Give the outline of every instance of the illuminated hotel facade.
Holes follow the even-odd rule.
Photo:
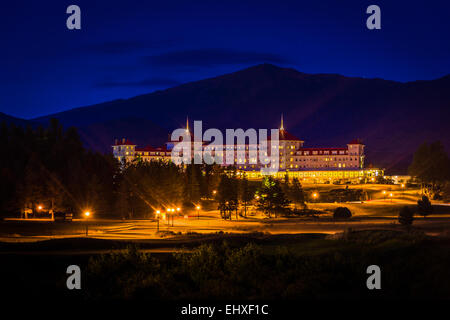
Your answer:
[[[288,132],[284,127],[283,118],[280,125],[278,146],[279,156],[276,173],[271,174],[282,179],[286,174],[290,177],[296,177],[304,181],[323,183],[327,182],[346,181],[358,182],[365,179],[371,179],[384,174],[381,169],[365,169],[364,164],[365,157],[364,150],[365,146],[360,140],[354,140],[348,143],[346,147],[318,148],[304,148],[304,142]],[[135,160],[148,161],[171,161],[172,150],[175,142],[167,142],[166,146],[157,148],[149,147],[139,147],[126,138],[114,141],[113,152],[114,157],[120,161],[130,162]],[[256,150],[258,146],[246,144],[223,145],[224,151],[234,149],[234,165],[239,172],[245,172],[250,179],[259,179],[265,174],[260,170],[265,166],[260,163],[251,163],[251,154],[251,150]],[[187,122],[185,131],[191,135]],[[202,149],[207,150],[209,145],[204,145]],[[192,154],[194,154],[192,141]],[[229,164],[221,164],[225,167]],[[270,142],[268,148],[270,150]]]

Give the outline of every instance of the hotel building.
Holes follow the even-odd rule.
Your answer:
[[[365,145],[359,140],[350,141],[346,147],[316,148],[304,147],[304,141],[289,133],[284,127],[283,118],[281,118],[281,125],[279,129],[279,161],[275,166],[278,171],[272,175],[281,178],[287,174],[291,177],[296,177],[307,182],[325,182],[348,181],[357,182],[385,174],[379,169],[364,169],[365,156],[364,151]],[[171,161],[171,151],[176,142],[167,142],[166,146],[157,148],[149,147],[140,147],[124,138],[120,140],[116,139],[113,149],[114,156],[120,161],[130,162],[134,160],[149,161]],[[250,158],[251,150],[255,150],[259,147],[247,144],[237,145],[224,145],[224,151],[234,149],[234,164],[239,172],[245,172],[249,178],[257,179],[262,177],[261,167],[265,166],[260,163],[252,164],[250,160],[256,161]],[[245,150],[245,158],[238,158],[238,151]],[[192,136],[187,122],[186,132]],[[203,150],[207,150],[209,145],[203,144]],[[269,140],[267,150],[271,150]],[[192,146],[192,155],[194,154]]]

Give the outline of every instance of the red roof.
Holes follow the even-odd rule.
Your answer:
[[[348,144],[362,144],[362,141],[359,139],[354,139]]]
[[[126,145],[136,145],[126,138],[122,138],[124,139],[117,139],[115,140],[115,144],[114,144],[115,146]]]
[[[342,148],[300,148],[299,151],[344,151],[349,149],[344,147]]]
[[[302,141],[302,140],[291,134],[285,130],[284,129],[280,129],[279,132],[279,141]],[[268,140],[271,140],[271,137],[269,137]]]
[[[165,147],[159,147],[155,148],[150,146],[145,146],[147,147],[137,148],[136,147],[135,151],[144,152],[171,152]]]

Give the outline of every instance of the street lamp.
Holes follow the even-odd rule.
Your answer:
[[[391,203],[392,201],[393,193],[390,193],[389,196],[391,199]]]
[[[382,193],[384,196],[384,202],[386,199],[386,192],[387,191],[383,190]]]
[[[171,209],[172,215],[171,213],[172,223],[172,228],[174,225],[174,215],[175,209],[173,208]]]
[[[196,209],[198,213],[198,220],[199,218],[199,212],[201,208],[200,206],[196,206]]]
[[[166,209],[167,215],[167,221],[166,219],[167,223],[165,224],[169,225],[170,221],[170,213],[172,210],[173,209],[170,208]]]
[[[318,193],[314,192],[312,195],[312,196],[315,201],[318,197],[319,196]]]
[[[157,232],[159,232],[159,220],[161,212],[160,210],[156,210],[157,225]]]
[[[91,215],[90,210],[89,212],[88,210],[84,212],[84,215],[86,219],[85,225],[86,229],[86,238],[88,235],[88,225],[87,220],[90,216]]]
[[[38,205],[37,209],[39,210],[39,211],[43,209],[42,205]]]

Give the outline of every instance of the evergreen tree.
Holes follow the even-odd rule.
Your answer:
[[[428,197],[424,195],[421,200],[418,200],[418,213],[424,217],[428,216],[429,215],[433,212],[433,208],[430,201],[429,201]]]
[[[102,207],[110,207],[113,199],[113,177],[118,167],[117,162],[111,155],[106,156],[86,152],[75,128],[69,128],[65,132],[57,120],[52,119],[47,128],[39,127],[35,129],[29,126],[25,128],[10,125],[9,127],[4,124],[0,126],[0,139],[4,153],[0,159],[0,209],[2,213],[16,214],[27,208],[35,210],[37,204],[42,204],[46,211],[51,209],[64,211],[74,208],[79,212],[81,204],[90,197],[98,195],[95,206],[98,210]],[[103,208],[98,211],[111,212]]]
[[[231,214],[234,210],[236,213],[238,206],[238,195],[237,180],[233,173],[229,174],[223,174],[220,181],[217,192],[218,208],[220,211],[222,218],[231,220]]]
[[[295,204],[299,204],[304,208],[306,208],[305,198],[305,194],[303,190],[302,186],[298,179],[299,178],[293,178],[292,185],[290,189],[289,198]]]
[[[270,218],[271,214],[275,214],[275,218],[279,212],[284,212],[288,207],[290,202],[286,197],[280,185],[279,181],[270,176],[263,178],[260,188],[257,193],[259,197],[257,203],[257,207],[261,210]]]
[[[414,214],[409,207],[405,206],[401,209],[398,218],[399,223],[409,228],[410,225],[412,225],[414,217]]]
[[[249,202],[253,200],[254,196],[254,191],[250,188],[247,176],[244,172],[244,174],[240,182],[240,200],[244,207],[244,215],[246,218],[247,214],[247,209]]]
[[[439,195],[440,189],[445,182],[450,180],[450,160],[441,142],[438,141],[430,144],[425,143],[420,146],[414,155],[413,161],[408,170],[409,174],[415,177],[421,181],[422,187],[425,191],[425,192],[431,196]]]

